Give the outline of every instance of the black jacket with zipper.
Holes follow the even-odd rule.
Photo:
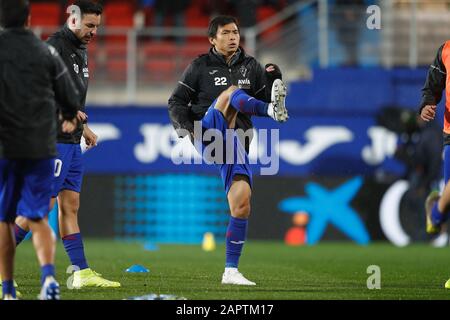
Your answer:
[[[56,156],[57,116],[56,102],[62,106],[61,110],[62,118],[68,120],[73,119],[76,115],[79,105],[79,94],[73,83],[66,67],[55,48],[41,41],[30,30],[23,28],[12,28],[0,31],[0,158],[15,159],[44,159]]]
[[[223,57],[211,48],[208,54],[201,55],[192,62],[186,69],[176,87],[169,100],[169,115],[173,125],[180,137],[186,136],[185,132],[179,131],[180,128],[193,133],[194,121],[201,120],[208,109],[215,99],[225,90],[232,85],[238,86],[251,96],[266,102],[270,102],[272,82],[266,75],[265,70],[255,58],[246,54],[244,50],[240,48],[228,64]],[[252,128],[253,124],[249,116],[242,113],[238,113],[235,127],[245,130]]]
[[[70,75],[79,93],[78,98],[80,107],[80,111],[85,112],[85,106],[89,80],[88,58],[86,45],[81,42],[69,28],[65,25],[61,30],[50,36],[47,42],[55,47],[68,69]],[[79,144],[80,142],[83,130],[83,124],[79,123],[78,128],[71,134],[62,132],[60,125],[58,131],[58,143]],[[63,106],[59,106],[60,109]]]

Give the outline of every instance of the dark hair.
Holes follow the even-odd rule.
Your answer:
[[[29,16],[30,11],[29,6],[29,0],[0,0],[0,24],[5,28],[24,27],[26,23]]]
[[[237,19],[231,16],[221,15],[212,19],[208,27],[208,37],[213,38],[216,36],[219,27],[225,26],[226,25],[232,23],[236,24],[236,25],[239,31],[239,25]]]
[[[72,4],[79,7],[82,15],[88,14],[92,14],[101,15],[103,12],[103,7],[99,2],[91,0],[75,0]]]

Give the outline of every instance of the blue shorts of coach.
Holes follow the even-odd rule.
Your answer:
[[[34,221],[40,220],[47,216],[49,209],[52,189],[52,185],[54,181],[54,158],[49,159],[37,160],[22,160],[0,159],[0,221],[12,223],[18,215]]]

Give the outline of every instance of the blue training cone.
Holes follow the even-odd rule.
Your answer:
[[[150,243],[145,243],[144,246],[144,250],[149,251],[155,251],[159,250],[159,248],[156,244],[152,243],[148,242]]]
[[[127,269],[126,268],[126,272],[135,273],[146,273],[150,272],[149,269],[148,269],[141,265],[133,265]]]

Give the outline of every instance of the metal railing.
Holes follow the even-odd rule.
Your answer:
[[[419,66],[429,65],[433,60],[438,48],[450,37],[450,1],[446,0],[435,0],[431,1],[419,0],[409,0],[397,1],[381,0],[383,26],[381,31],[382,33],[382,58],[381,65],[388,68],[396,66],[406,66],[412,68]]]
[[[438,47],[447,39],[450,28],[450,0],[382,0],[373,2],[381,8],[381,30],[369,30],[366,25],[367,16],[366,7],[348,7],[338,6],[328,0],[304,0],[293,4],[254,27],[242,30],[242,43],[247,51],[263,63],[274,62],[280,65],[288,81],[298,79],[308,75],[308,69],[315,66],[325,68],[344,65],[367,66],[382,66],[388,68],[395,66],[407,66],[413,68],[431,63]],[[89,65],[91,73],[91,83],[88,101],[97,104],[131,104],[135,105],[166,104],[170,92],[185,68],[197,55],[207,52],[210,46],[206,34],[206,30],[202,28],[153,28],[100,28],[97,39],[89,46]],[[54,32],[57,28],[34,28],[35,32],[44,38]]]

